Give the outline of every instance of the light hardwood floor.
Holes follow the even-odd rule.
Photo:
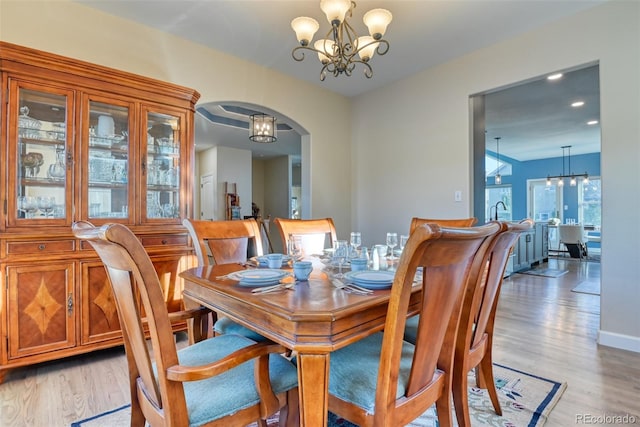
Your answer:
[[[568,269],[569,273],[557,278],[549,278],[518,274],[504,280],[496,323],[494,361],[502,364],[547,378],[568,383],[566,391],[553,411],[546,425],[550,427],[559,427],[588,424],[578,420],[577,416],[633,415],[640,426],[640,354],[599,346],[596,342],[599,319],[599,296],[572,292],[577,283],[588,281],[600,282],[600,263],[551,259],[549,268]],[[129,403],[126,364],[122,349],[118,348],[11,371],[0,388],[0,426],[6,427],[19,426],[68,427],[70,423]],[[619,425],[611,422],[598,425]]]

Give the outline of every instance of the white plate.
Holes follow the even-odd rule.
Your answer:
[[[365,270],[361,271],[353,271],[345,273],[345,279],[359,286],[369,289],[387,289],[391,287],[394,279],[395,272],[391,271],[377,270]]]
[[[240,285],[251,287],[258,287],[276,284],[284,278],[290,276],[289,272],[277,269],[252,269],[248,270],[244,270],[232,273],[229,277],[235,280],[238,280]]]

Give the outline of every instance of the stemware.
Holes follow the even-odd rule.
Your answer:
[[[400,236],[399,249],[401,253],[404,249],[404,247],[405,247],[409,237],[408,235],[402,235]]]
[[[350,237],[350,243],[353,250],[351,256],[353,257],[357,257],[358,255],[359,248],[361,245],[361,233],[359,232],[351,232]]]
[[[397,233],[393,232],[388,232],[386,236],[386,243],[387,245],[390,249],[390,254],[389,259],[391,260],[395,259],[393,249],[398,243],[398,237]]]
[[[294,264],[298,261],[302,259],[304,256],[302,248],[302,236],[293,234],[289,234],[288,246],[287,251],[291,259],[292,264]]]
[[[45,218],[48,218],[50,213],[53,211],[55,203],[55,199],[54,197],[44,196],[39,196],[37,199],[37,208],[41,210],[44,214]]]
[[[343,277],[342,268],[343,263],[345,262],[348,256],[349,247],[346,240],[336,240],[334,243],[333,261],[338,264],[339,270],[338,275],[335,277],[341,278]]]
[[[38,209],[36,198],[31,196],[20,196],[18,199],[18,209],[25,212],[25,218],[33,218],[36,210]]]

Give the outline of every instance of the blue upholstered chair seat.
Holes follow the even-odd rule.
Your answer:
[[[248,338],[257,342],[261,342],[266,340],[265,337],[233,321],[227,317],[221,317],[216,321],[214,325],[214,329],[217,334],[234,334],[243,336]]]
[[[254,361],[249,361],[225,373],[205,380],[197,381],[183,382],[189,416],[190,426],[198,426],[207,422],[233,413],[239,410],[256,404],[259,400],[255,385],[253,372],[254,366]],[[202,341],[178,351],[180,365],[189,366],[195,366],[207,364],[220,359],[239,349],[255,343],[251,340],[240,335],[226,334]],[[282,356],[271,354],[270,359],[270,375],[273,391],[277,394],[297,386],[297,371],[295,366]]]
[[[351,402],[371,413],[374,413],[376,390],[376,385],[379,368],[380,352],[382,347],[383,333],[377,333],[330,354],[330,370],[329,393],[345,401]],[[404,395],[410,372],[414,348],[413,344],[405,342],[403,345],[396,399]]]

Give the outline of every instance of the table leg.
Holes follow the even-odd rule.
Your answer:
[[[298,371],[300,402],[301,427],[305,427],[326,426],[328,422],[328,392],[329,370],[329,354],[309,354],[299,353],[297,357],[298,359]]]

